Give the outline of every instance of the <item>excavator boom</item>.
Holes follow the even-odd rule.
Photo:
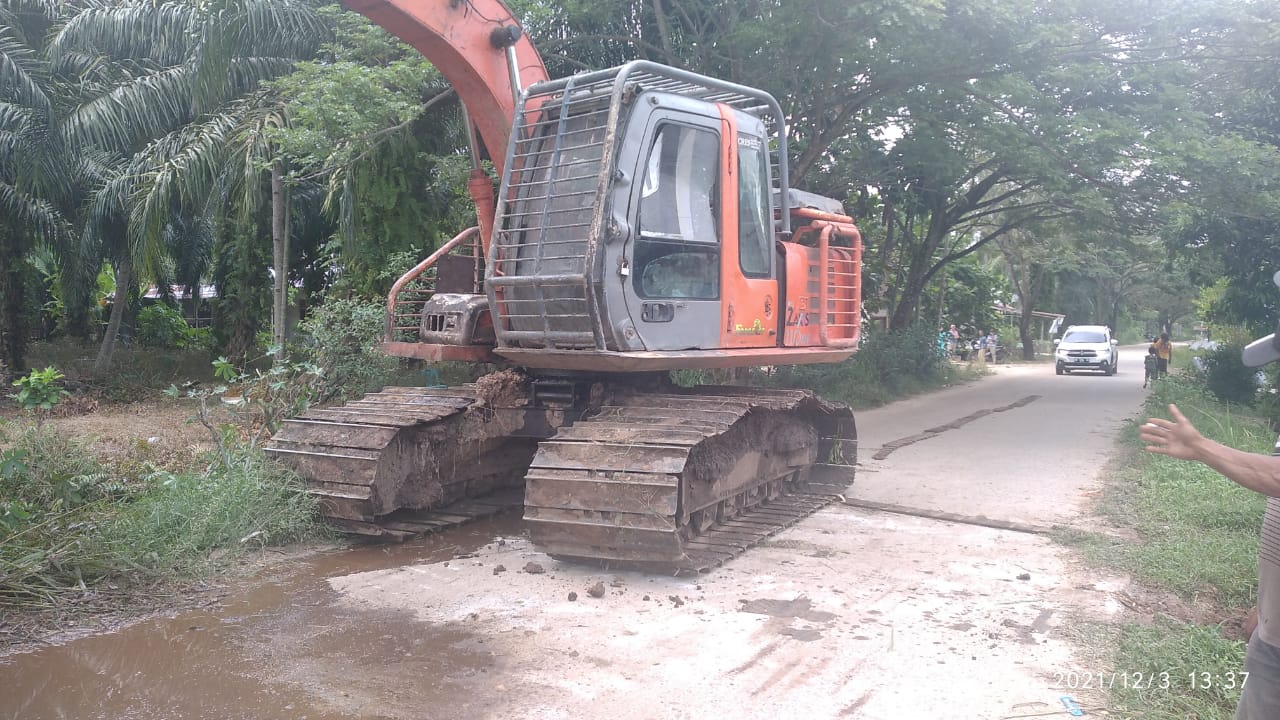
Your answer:
[[[520,24],[506,6],[496,0],[343,0],[347,7],[365,16],[422,53],[447,79],[457,93],[488,151],[497,171],[501,175],[520,87],[513,86],[514,79],[524,86],[549,79],[538,51],[520,29]],[[515,59],[514,70],[508,61],[509,56]]]

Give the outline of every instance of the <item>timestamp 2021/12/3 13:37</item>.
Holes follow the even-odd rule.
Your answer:
[[[1175,671],[1078,671],[1055,671],[1051,687],[1058,690],[1078,690],[1123,688],[1157,690],[1165,690],[1180,686],[1194,690],[1229,689],[1242,688],[1249,677],[1247,672],[1225,672],[1217,673],[1185,670]]]

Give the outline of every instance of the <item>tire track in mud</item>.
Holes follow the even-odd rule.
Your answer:
[[[968,423],[994,413],[1003,412],[1025,406],[1041,398],[1041,395],[1029,395],[1004,406],[981,409],[970,414],[947,423],[927,429],[918,434],[892,440],[883,444],[879,450],[873,455],[873,459],[878,460],[885,459],[896,450],[914,443],[929,439],[949,430],[957,429]]]

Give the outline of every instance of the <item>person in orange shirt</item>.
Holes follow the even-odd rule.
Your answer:
[[[1171,358],[1172,348],[1168,332],[1163,332],[1160,336],[1151,346],[1156,350],[1157,358],[1157,369],[1160,377],[1167,375],[1169,364]]]

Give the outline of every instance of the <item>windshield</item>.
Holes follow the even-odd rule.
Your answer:
[[[1079,330],[1075,331],[1068,331],[1064,336],[1062,341],[1068,343],[1106,343],[1107,339],[1104,333],[1096,331],[1090,331]]]

